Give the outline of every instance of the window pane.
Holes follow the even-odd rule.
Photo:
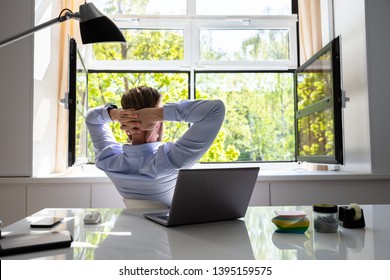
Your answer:
[[[93,2],[99,10],[108,14],[115,15],[137,14],[140,15],[185,15],[187,10],[187,0],[94,0],[88,2]]]
[[[196,99],[209,98],[223,100],[226,106],[226,118],[219,135],[207,154],[203,157],[201,161],[214,162],[241,161],[290,161],[295,160],[294,113],[293,74],[289,73],[196,73]]]
[[[121,96],[130,89],[139,86],[147,85],[160,91],[163,96],[163,104],[170,102],[176,102],[180,100],[188,99],[189,95],[188,90],[189,86],[188,84],[189,78],[188,73],[88,73],[88,104],[90,109],[110,102],[120,107]],[[188,126],[184,123],[172,122],[164,124],[164,137],[163,141],[174,141],[184,133]],[[119,127],[119,123],[112,123],[111,126],[115,136],[118,141],[124,143],[127,141],[127,136]],[[94,154],[92,142],[88,139],[89,162],[94,162]]]
[[[93,45],[93,51],[94,59],[99,60],[139,60],[143,61],[176,60],[184,60],[184,35],[183,30],[165,30],[133,29],[123,30],[127,43],[102,43]]]
[[[310,67],[307,67],[304,71],[297,74],[297,80],[298,84],[297,88],[298,106],[298,111],[306,107],[314,104],[322,100],[330,98],[333,96],[332,70],[331,61],[331,50],[320,56],[320,58],[311,63]]]
[[[312,155],[316,155],[325,156],[334,155],[334,140],[333,113],[333,109],[330,109],[319,112],[317,112],[308,116],[298,119],[298,134],[300,146],[298,148],[298,155],[301,156]]]
[[[233,0],[196,0],[196,14],[201,15],[292,15],[291,0],[239,0],[241,1]]]
[[[265,61],[288,60],[290,56],[289,53],[289,31],[286,29],[271,29],[249,30],[216,30],[204,29],[200,31],[200,59],[204,61]]]

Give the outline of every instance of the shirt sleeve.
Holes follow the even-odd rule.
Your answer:
[[[113,105],[107,104],[107,105],[98,107],[91,109],[87,112],[86,119],[86,124],[92,141],[95,149],[95,153],[97,154],[107,147],[113,144],[117,144],[116,140],[109,125],[112,121],[109,115],[108,111]]]
[[[187,122],[192,124],[191,126],[177,142],[165,144],[165,151],[167,158],[171,164],[178,168],[187,168],[196,163],[209,148],[212,144],[220,129],[225,116],[225,108],[224,103],[220,100],[196,100],[194,101],[187,100],[177,103],[169,103],[163,106],[164,121],[170,121]]]

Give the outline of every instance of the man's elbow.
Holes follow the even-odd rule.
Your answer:
[[[92,118],[93,112],[93,110],[91,109],[89,110],[88,110],[85,116],[85,121],[87,124],[92,122],[91,121],[93,117]]]
[[[96,115],[95,108],[93,108],[88,110],[85,116],[85,121],[87,125],[89,124],[93,124],[95,123]]]
[[[212,100],[214,104],[214,107],[213,111],[215,115],[219,115],[222,119],[224,119],[226,110],[225,105],[223,101],[219,99],[214,99],[216,100]]]

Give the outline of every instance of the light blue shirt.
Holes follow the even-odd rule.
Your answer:
[[[136,145],[117,143],[109,125],[112,121],[108,113],[108,106],[102,106],[88,110],[86,122],[96,152],[96,166],[105,172],[114,184],[121,195],[125,198],[154,200],[170,206],[178,172],[182,168],[191,168],[207,151],[213,142],[223,122],[225,114],[225,108],[223,102],[219,100],[187,100],[176,103],[169,103],[163,106],[163,121],[174,121],[192,123],[191,127],[186,131],[180,139],[175,142],[156,142]]]

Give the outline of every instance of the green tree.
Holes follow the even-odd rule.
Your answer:
[[[299,151],[300,155],[334,155],[334,130],[333,115],[332,92],[332,72],[323,69],[320,71],[313,71],[303,72],[299,74],[300,83],[297,88],[298,104],[298,111],[306,112],[305,116],[298,119],[298,134],[300,146]],[[330,65],[331,53],[327,52],[322,55],[319,58],[323,65]],[[320,109],[311,111],[312,107]]]

